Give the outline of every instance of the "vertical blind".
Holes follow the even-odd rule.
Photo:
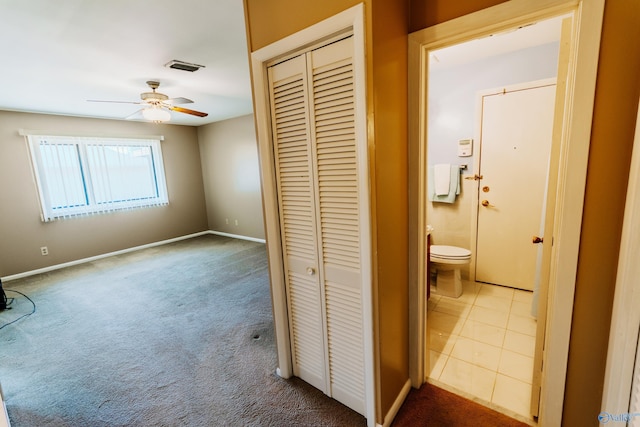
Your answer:
[[[159,139],[140,139],[31,135],[27,134],[35,178],[38,189],[43,221],[50,221],[54,219],[109,212],[119,210],[164,205],[168,204],[168,198]]]

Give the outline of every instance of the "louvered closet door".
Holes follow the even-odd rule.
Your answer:
[[[360,246],[360,232],[356,145],[354,117],[353,56],[352,38],[346,38],[270,68],[274,146],[286,282],[293,357],[294,373],[342,403],[363,414],[365,409],[363,315]]]
[[[317,234],[316,230],[313,170],[308,119],[308,101],[305,57],[301,56],[269,68],[269,79],[271,95],[272,127],[283,251],[294,374],[327,394],[326,375],[324,317],[318,269]]]
[[[364,365],[362,283],[360,265],[360,233],[356,146],[354,114],[353,49],[352,37],[310,52],[308,64],[311,78],[312,105],[311,112],[315,175],[317,181],[316,194],[318,209],[317,214],[320,232],[320,254],[326,316],[330,389],[333,397],[360,413],[364,413]]]

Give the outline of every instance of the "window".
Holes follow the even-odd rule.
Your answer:
[[[61,136],[27,135],[41,204],[43,222],[65,217],[70,217],[126,209],[164,205],[168,204],[168,199],[161,152],[160,139],[135,139]]]

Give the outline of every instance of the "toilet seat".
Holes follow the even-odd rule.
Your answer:
[[[445,245],[431,245],[430,250],[430,260],[433,262],[451,264],[465,264],[471,259],[471,251],[463,248]]]

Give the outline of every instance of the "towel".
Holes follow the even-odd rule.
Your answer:
[[[456,199],[456,196],[460,194],[460,169],[458,165],[450,165],[450,177],[449,181],[450,187],[447,195],[439,196],[435,194],[434,177],[434,166],[429,166],[428,171],[428,200],[434,202],[454,203]]]
[[[450,184],[451,180],[450,178],[451,164],[436,164],[434,167],[434,174],[433,172],[435,196],[445,196],[449,194],[451,185]]]

